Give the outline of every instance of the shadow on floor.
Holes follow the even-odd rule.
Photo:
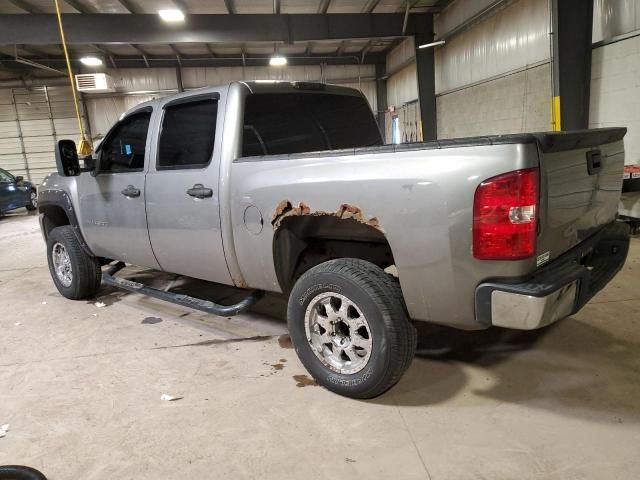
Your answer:
[[[517,331],[495,328],[477,332],[465,332],[427,325],[420,329],[419,343],[416,359],[397,387],[374,401],[387,404],[416,405],[434,405],[448,400],[464,391],[467,403],[475,397],[479,405],[485,399],[550,410],[565,415],[607,421],[640,421],[640,408],[637,401],[640,396],[640,343],[615,337],[606,329],[572,318],[568,318],[552,326],[536,331]]]
[[[29,211],[25,208],[19,208],[19,209],[8,211],[9,212],[0,213],[0,224],[5,223],[16,222],[22,220],[26,217],[37,216],[38,214],[37,210]]]
[[[498,328],[469,332],[423,323],[418,324],[418,345],[415,359],[400,383],[389,392],[370,401],[376,403],[421,406],[435,405],[450,400],[462,393],[483,402],[482,398],[560,411],[569,415],[593,417],[599,415],[610,421],[640,420],[640,407],[636,404],[640,394],[640,344],[627,339],[616,338],[607,330],[586,322],[569,318],[547,328],[534,331],[519,331]],[[169,287],[173,291],[226,304],[235,303],[247,293],[234,288],[147,270],[133,271],[128,268],[125,277],[159,288]],[[268,294],[250,311],[286,323],[286,295]],[[110,304],[130,294],[104,286],[96,300]]]

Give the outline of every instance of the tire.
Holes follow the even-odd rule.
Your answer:
[[[72,227],[67,225],[54,228],[49,234],[47,241],[47,256],[50,273],[59,292],[66,298],[76,300],[92,297],[99,289],[101,282],[101,270],[99,260],[87,254],[82,248],[73,231]]]
[[[311,375],[319,384],[334,392],[347,397],[363,399],[376,397],[386,391],[398,382],[411,363],[415,352],[417,335],[415,327],[410,323],[397,280],[372,263],[357,259],[337,259],[320,264],[306,272],[296,283],[289,298],[287,316],[288,326],[293,345],[300,360]]]
[[[0,466],[0,480],[47,480],[45,476],[39,471],[33,468],[24,466],[9,465],[7,466]]]
[[[27,211],[33,211],[37,210],[38,201],[37,200],[37,193],[35,189],[30,191],[30,197],[29,202],[26,206]]]

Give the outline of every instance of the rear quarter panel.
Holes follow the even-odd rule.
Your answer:
[[[372,149],[372,153],[334,152],[329,157],[324,154],[286,157],[260,157],[240,159],[231,165],[231,196],[232,222],[236,250],[243,277],[249,286],[270,291],[280,291],[275,271],[272,246],[274,231],[271,221],[278,205],[285,199],[295,206],[302,202],[309,206],[311,213],[316,211],[335,212],[344,203],[361,208],[365,218],[376,217],[392,249],[405,301],[412,318],[469,329],[485,328],[474,321],[474,290],[478,283],[487,277],[523,275],[532,269],[533,259],[509,263],[474,260],[472,253],[472,206],[476,187],[485,179],[508,171],[536,166],[539,159],[535,145],[504,144],[436,149],[396,149],[392,146]],[[251,206],[257,207],[261,213],[264,225],[259,233],[249,231],[244,220],[246,209]]]

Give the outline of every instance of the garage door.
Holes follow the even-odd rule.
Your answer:
[[[15,175],[19,175],[36,184],[40,184],[45,176],[56,170],[54,151],[54,146],[58,139],[68,138],[78,141],[80,137],[74,110],[72,93],[69,87],[53,86],[48,87],[40,87],[12,89],[0,89],[0,166]]]

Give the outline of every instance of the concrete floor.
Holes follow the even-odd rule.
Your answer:
[[[612,284],[578,314],[540,332],[512,332],[496,329],[471,334],[442,328],[422,328],[418,355],[404,378],[392,391],[372,401],[351,401],[313,385],[285,338],[284,299],[271,295],[252,313],[230,319],[210,316],[157,301],[104,288],[94,301],[73,302],[60,297],[50,278],[36,216],[19,212],[0,219],[0,424],[10,423],[10,431],[0,441],[0,464],[27,464],[40,469],[51,479],[194,479],[198,478],[314,479],[337,478],[458,479],[639,479],[640,472],[640,239],[634,239],[628,263]],[[172,402],[160,401],[162,393],[184,398]],[[229,293],[214,289],[212,295],[224,296]]]

